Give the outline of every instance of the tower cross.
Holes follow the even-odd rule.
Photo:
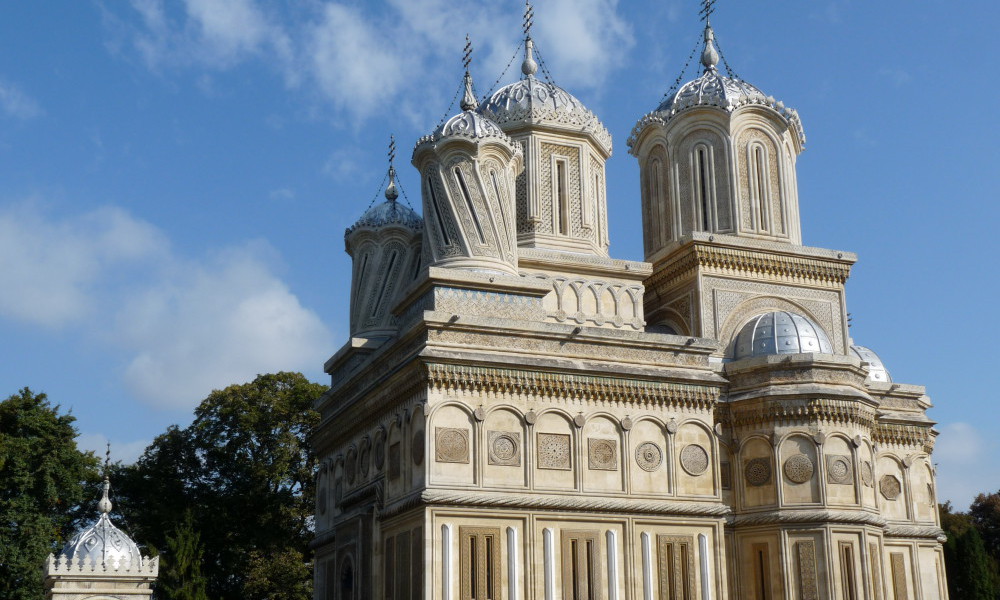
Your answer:
[[[523,21],[523,29],[525,38],[530,38],[530,33],[533,23],[533,7],[530,0],[526,0]]]
[[[463,65],[467,74],[469,71],[469,67],[471,63],[471,56],[473,48],[471,42],[469,34],[466,34],[466,44],[464,50],[463,61]]]
[[[706,22],[710,20],[710,16],[714,13],[715,7],[717,0],[701,0],[702,7],[699,12],[700,19]]]

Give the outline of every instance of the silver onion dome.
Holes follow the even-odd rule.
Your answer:
[[[804,316],[784,311],[773,311],[756,316],[743,326],[735,339],[733,359],[738,360],[751,357],[781,354],[816,353],[834,353],[833,347],[827,335],[820,326]]]
[[[525,59],[521,67],[525,77],[497,90],[478,110],[507,130],[522,124],[538,124],[587,133],[610,155],[612,148],[612,142],[610,134],[594,113],[585,107],[581,101],[559,86],[535,77],[538,65],[533,56],[533,42],[529,37],[525,44]]]
[[[461,106],[462,111],[444,121],[429,135],[421,137],[416,143],[415,150],[427,144],[433,144],[445,138],[462,137],[472,140],[479,140],[491,138],[498,139],[512,146],[512,141],[492,119],[476,111],[479,106],[473,91],[471,76],[467,70],[464,79],[465,90]]]
[[[417,232],[421,231],[423,224],[422,218],[412,209],[394,200],[388,200],[370,208],[351,226],[345,231],[345,237],[362,229],[379,229],[394,225]]]
[[[143,563],[139,549],[133,540],[112,524],[108,516],[112,506],[108,495],[110,483],[105,477],[103,495],[98,505],[100,515],[97,520],[74,535],[60,552],[60,556],[68,559],[74,564],[82,560],[84,564],[92,564],[112,566],[133,565],[139,566]]]
[[[873,382],[888,383],[892,383],[892,378],[889,372],[880,358],[874,351],[866,347],[852,344],[850,348],[851,353],[863,361],[869,363],[869,370],[868,379]]]
[[[721,74],[717,68],[719,55],[714,46],[714,32],[710,25],[705,25],[705,46],[701,59],[704,69],[701,76],[682,85],[653,111],[644,116],[635,126],[628,140],[628,146],[632,150],[642,130],[651,123],[665,124],[679,114],[687,110],[698,107],[713,107],[730,113],[741,107],[751,105],[769,108],[782,117],[797,135],[801,146],[805,146],[805,134],[797,111],[763,92],[755,86],[741,79]]]

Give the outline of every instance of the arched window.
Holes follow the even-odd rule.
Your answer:
[[[442,240],[442,244],[446,246],[451,245],[451,241],[448,235],[440,208],[431,176],[428,176],[425,183],[427,191],[427,196],[430,200]]]
[[[663,242],[663,233],[662,229],[664,221],[662,212],[663,208],[661,189],[661,173],[662,165],[659,159],[654,159],[650,164],[648,179],[648,189],[650,228],[649,230],[652,242],[655,248],[659,248]]]
[[[485,244],[486,242],[483,230],[463,174],[460,168],[454,167],[454,173],[462,195],[476,230],[478,239],[480,244]]]
[[[711,148],[702,143],[695,146],[693,153],[694,173],[694,193],[696,210],[699,214],[697,220],[701,231],[711,231],[713,194],[713,170]]]
[[[753,218],[753,227],[759,231],[766,232],[770,230],[770,217],[769,200],[770,196],[769,169],[769,158],[767,150],[760,143],[748,146],[748,177],[751,213]]]
[[[339,589],[339,600],[353,600],[355,583],[354,578],[354,568],[350,557],[346,557],[343,561],[341,565],[338,585]]]

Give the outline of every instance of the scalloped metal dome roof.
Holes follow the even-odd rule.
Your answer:
[[[632,150],[643,128],[652,123],[665,124],[681,112],[696,107],[715,107],[730,113],[743,106],[756,105],[772,109],[785,119],[789,126],[797,134],[800,144],[804,146],[806,137],[798,113],[773,97],[767,95],[755,86],[741,79],[722,75],[717,67],[720,57],[714,46],[714,32],[709,24],[705,26],[705,46],[701,59],[704,70],[701,76],[684,84],[674,93],[668,97],[653,111],[644,116],[635,126],[628,140],[628,146]]]
[[[869,363],[869,370],[868,379],[875,382],[891,383],[892,379],[891,375],[878,355],[871,349],[863,346],[851,344],[850,349],[851,353],[863,361]]]
[[[526,77],[498,89],[478,110],[500,125],[540,124],[589,133],[609,155],[612,149],[612,140],[610,134],[595,114],[585,107],[581,101],[567,91],[551,82],[541,80],[535,77],[538,66],[532,56],[533,42],[529,37],[525,43],[526,54],[521,69]]]
[[[520,146],[514,143],[493,120],[477,111],[479,106],[472,89],[472,78],[467,70],[464,77],[465,92],[461,105],[462,111],[444,121],[429,135],[421,137],[417,142],[414,148],[415,155],[421,146],[434,143],[440,140],[451,137],[463,137],[475,140],[493,138],[503,142],[510,146],[519,150]]]
[[[105,478],[103,495],[98,505],[100,517],[89,526],[76,533],[61,550],[60,555],[69,559],[75,563],[82,560],[84,564],[111,565],[142,565],[142,557],[138,547],[132,539],[113,524],[108,516],[112,506],[108,496],[110,486],[109,481]]]
[[[824,353],[831,354],[835,351],[828,337],[821,327],[806,317],[798,314],[784,311],[773,311],[756,316],[746,323],[735,338],[733,359],[738,360],[751,357],[786,354],[813,353]]]
[[[370,208],[359,218],[357,222],[346,230],[345,236],[349,236],[353,232],[363,228],[376,229],[394,225],[402,226],[416,232],[422,231],[423,219],[412,209],[394,200],[388,200]]]

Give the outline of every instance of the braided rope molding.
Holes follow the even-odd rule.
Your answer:
[[[909,425],[893,423],[878,423],[872,433],[872,440],[879,444],[905,446],[920,446],[928,453],[932,452],[936,441],[932,427],[928,425]]]
[[[888,525],[885,529],[884,537],[901,538],[914,538],[933,539],[942,543],[947,540],[947,535],[941,527],[933,526],[907,525]]]
[[[728,405],[728,410],[720,410],[717,417],[731,427],[758,427],[805,422],[817,422],[833,424],[855,424],[871,429],[877,427],[877,413],[870,407],[852,400],[821,399],[768,400],[745,407]]]
[[[493,492],[457,492],[431,489],[423,492],[420,497],[422,502],[433,505],[456,506],[482,506],[496,509],[500,508],[557,511],[594,512],[611,513],[635,513],[678,516],[693,516],[722,518],[731,514],[731,508],[718,502],[689,502],[646,500],[635,500],[623,498],[562,496],[546,496],[529,493],[517,494]]]
[[[730,516],[728,525],[736,527],[743,527],[780,524],[833,523],[859,525],[867,525],[885,528],[887,523],[884,517],[872,513],[857,511],[818,510],[777,510],[765,512]]]
[[[669,280],[683,276],[686,271],[699,267],[718,270],[727,275],[775,277],[798,283],[822,284],[840,286],[844,285],[850,275],[850,266],[835,261],[767,253],[763,250],[752,250],[712,246],[697,243],[693,245],[691,253],[662,268],[658,267],[646,283],[648,288],[658,287],[661,280]]]
[[[676,406],[693,409],[711,409],[718,400],[720,391],[719,387],[581,375],[527,371],[465,365],[431,363],[426,365],[428,386],[434,391],[484,392],[498,394],[525,395],[555,399],[566,399],[582,397],[600,401],[630,403],[667,403]]]

